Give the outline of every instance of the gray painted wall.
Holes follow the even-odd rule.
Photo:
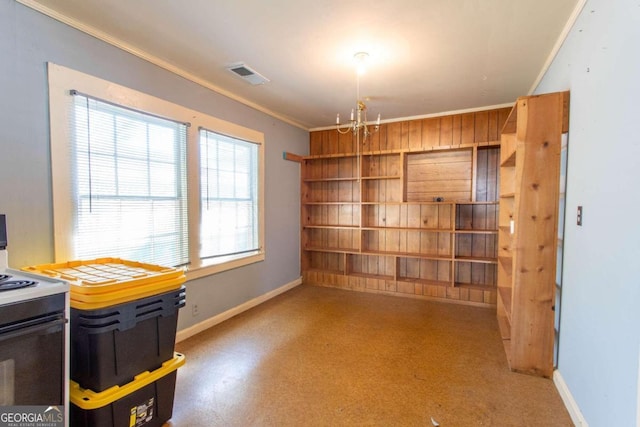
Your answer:
[[[189,309],[180,310],[179,330],[191,326],[299,278],[299,165],[282,159],[282,152],[308,153],[308,132],[297,128],[209,90],[10,0],[0,0],[0,176],[0,213],[7,214],[9,241],[9,262],[12,268],[53,262],[53,221],[48,116],[48,101],[46,63],[51,62],[102,78],[264,133],[265,137],[265,235],[266,261],[193,281],[187,284],[188,301],[198,301],[199,315],[193,318]]]
[[[571,93],[564,270],[559,355],[558,363],[559,371],[590,426],[634,426],[638,420],[638,374],[640,331],[640,229],[638,221],[640,210],[640,133],[638,127],[640,112],[640,3],[636,0],[589,0],[536,92],[543,93],[570,89]],[[583,226],[576,226],[576,206],[584,206]]]

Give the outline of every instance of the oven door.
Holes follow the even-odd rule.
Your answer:
[[[64,295],[60,294],[33,300],[0,306],[0,406],[19,405],[64,405],[64,331],[65,327],[64,308]]]

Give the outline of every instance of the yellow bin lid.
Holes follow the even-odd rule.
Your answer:
[[[183,269],[125,260],[118,258],[100,258],[92,260],[70,261],[61,263],[45,264],[22,268],[23,271],[44,275],[65,280],[70,283],[70,291],[71,307],[81,309],[97,309],[134,300],[177,289],[187,280]]]
[[[61,263],[45,264],[23,268],[22,270],[38,274],[46,275],[67,280],[72,286],[72,292],[83,294],[89,294],[102,293],[175,278],[184,274],[183,269],[161,266],[157,265],[125,260],[118,258],[100,258],[92,260],[70,261]]]
[[[89,410],[101,408],[114,402],[123,397],[127,396],[136,391],[160,379],[174,371],[185,364],[186,360],[184,355],[176,352],[173,359],[163,363],[161,367],[151,372],[146,371],[134,377],[134,380],[122,386],[117,385],[100,392],[95,392],[89,389],[82,389],[77,382],[70,380],[70,401],[75,405],[85,410]]]

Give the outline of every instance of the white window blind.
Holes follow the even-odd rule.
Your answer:
[[[201,259],[213,261],[235,255],[260,251],[259,231],[258,168],[258,144],[220,134],[201,128],[200,133],[201,221]]]
[[[122,107],[77,93],[71,92],[74,96],[70,145],[73,171],[72,217],[74,222],[73,255],[75,259],[91,259],[101,257],[115,257],[169,266],[188,264],[188,242],[186,168],[186,147],[187,125]]]

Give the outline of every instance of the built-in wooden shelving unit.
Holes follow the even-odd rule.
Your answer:
[[[301,222],[302,226],[302,272],[305,283],[364,291],[446,300],[475,305],[495,306],[497,302],[497,286],[499,215],[500,131],[506,122],[510,108],[385,124],[357,148],[357,138],[350,134],[342,135],[333,130],[311,132],[310,155],[302,158]]]
[[[562,134],[568,132],[568,114],[569,92],[562,92],[537,96],[521,97],[513,108],[505,124],[501,137],[500,174],[500,203],[498,227],[497,316],[511,370],[548,377],[552,375],[553,367],[555,290],[556,286],[556,259],[558,252],[558,220],[560,192],[560,175]]]

